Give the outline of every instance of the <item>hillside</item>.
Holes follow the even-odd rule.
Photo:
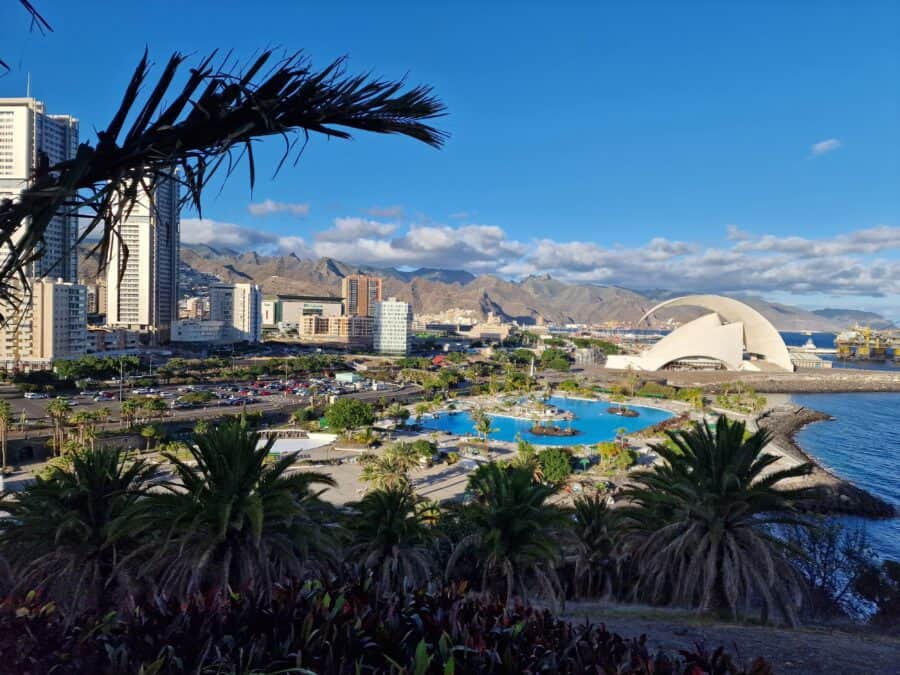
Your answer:
[[[217,278],[229,282],[256,282],[269,294],[339,294],[342,277],[355,272],[369,272],[384,277],[384,295],[394,296],[411,303],[416,314],[433,314],[458,308],[474,310],[482,316],[492,312],[502,317],[528,324],[540,317],[556,323],[597,323],[607,321],[635,322],[648,309],[665,299],[679,294],[672,291],[639,292],[618,287],[565,283],[548,276],[530,276],[516,282],[491,275],[475,276],[465,271],[425,268],[411,271],[354,266],[327,257],[317,260],[301,259],[295,255],[273,256],[201,246],[182,246],[182,294],[193,293]],[[839,331],[856,322],[880,326],[891,324],[878,314],[841,309],[826,309],[813,312],[752,297],[743,298],[782,330]],[[698,316],[700,312],[689,309],[677,309],[659,314],[661,319],[673,318],[682,321]],[[92,278],[97,265],[91,261],[82,261],[82,277]]]

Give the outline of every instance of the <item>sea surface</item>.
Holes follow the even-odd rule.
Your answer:
[[[638,417],[630,418],[607,413],[610,403],[551,396],[549,402],[561,409],[575,413],[575,420],[559,422],[559,426],[569,426],[581,432],[575,436],[563,437],[538,436],[530,433],[533,421],[496,415],[491,416],[494,431],[489,435],[491,439],[513,442],[517,440],[517,436],[536,445],[570,446],[596,443],[615,439],[618,429],[623,428],[629,433],[651,426],[671,417],[671,413],[662,409],[638,406],[626,406],[640,413]],[[446,431],[459,435],[476,434],[471,416],[466,411],[453,414],[441,413],[433,417],[425,417],[421,423],[424,428]]]
[[[830,394],[800,394],[790,396],[795,403],[827,413],[836,419],[808,425],[796,435],[796,440],[801,448],[831,471],[900,508],[900,393],[856,393]],[[846,523],[865,527],[875,551],[883,557],[900,560],[900,518],[876,520],[847,517],[843,519]]]

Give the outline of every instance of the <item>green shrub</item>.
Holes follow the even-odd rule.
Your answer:
[[[654,382],[646,382],[637,392],[638,396],[669,399],[675,397],[676,393],[676,388]]]
[[[551,447],[540,451],[537,455],[537,459],[540,466],[544,480],[551,483],[561,483],[566,481],[572,472],[572,457],[571,453],[568,449],[560,447]]]
[[[632,467],[635,463],[637,459],[637,453],[630,448],[618,442],[612,441],[600,443],[595,447],[600,458],[600,469],[607,471],[623,472]]]
[[[446,457],[446,462],[448,466],[452,466],[458,462],[460,458],[459,453],[455,452],[449,452]]]

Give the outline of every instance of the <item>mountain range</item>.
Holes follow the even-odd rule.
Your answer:
[[[435,314],[454,309],[471,310],[481,318],[492,312],[503,318],[531,325],[540,317],[554,323],[600,323],[608,321],[634,322],[658,302],[682,294],[671,291],[640,292],[619,287],[564,283],[547,275],[531,276],[515,281],[491,275],[474,275],[465,271],[434,268],[423,268],[411,271],[353,265],[329,258],[314,260],[300,258],[295,255],[273,256],[200,245],[181,245],[181,283],[183,295],[203,292],[205,286],[217,280],[232,282],[254,282],[261,286],[265,294],[340,295],[341,278],[354,273],[370,273],[384,278],[384,295],[410,302],[416,314]],[[877,314],[856,310],[832,308],[810,311],[753,297],[741,297],[743,301],[757,309],[780,330],[839,331],[854,323],[880,328],[892,327],[891,322]],[[677,309],[660,313],[659,318],[683,321],[699,315],[694,309]],[[83,260],[82,272],[88,279],[96,268],[96,262]]]

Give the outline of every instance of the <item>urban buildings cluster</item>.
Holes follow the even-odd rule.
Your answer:
[[[412,335],[412,314],[410,305],[394,298],[383,299],[383,278],[356,273],[342,279],[341,296],[278,295],[266,298],[262,302],[262,328],[293,336],[305,343],[374,351],[384,354],[407,354],[410,350]]]

